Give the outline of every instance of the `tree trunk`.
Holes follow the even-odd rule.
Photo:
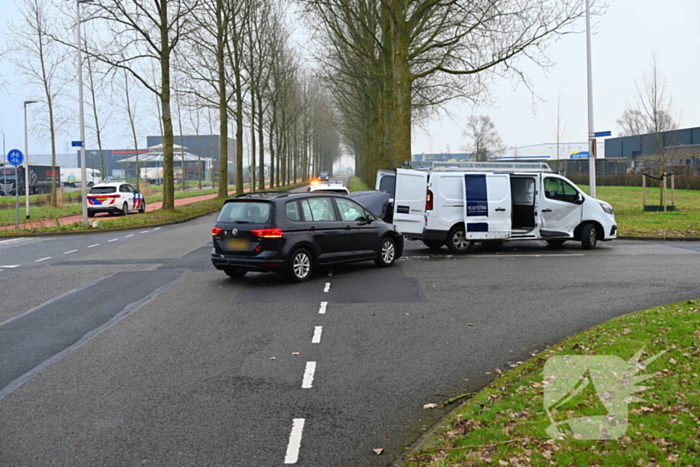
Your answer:
[[[170,57],[171,47],[169,35],[168,10],[168,3],[164,1],[160,9],[161,45],[161,84],[162,88],[159,96],[161,101],[162,111],[163,135],[163,153],[164,157],[163,176],[163,200],[162,209],[167,210],[174,210],[175,206],[174,201],[173,164],[173,147],[174,139],[170,100],[171,100],[170,77]]]

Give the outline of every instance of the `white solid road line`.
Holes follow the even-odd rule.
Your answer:
[[[99,242],[98,244],[94,244],[87,247],[88,248],[92,248],[98,246],[99,246]]]
[[[307,389],[312,387],[316,366],[316,362],[307,362],[303,378],[302,388]]]
[[[75,250],[71,250],[63,253],[64,255],[73,253],[79,250],[73,249]]]
[[[321,339],[322,331],[322,326],[315,326],[314,334],[313,335],[312,339],[312,343],[320,343]]]
[[[326,301],[322,302],[321,302],[319,310],[319,314],[324,314],[326,313],[326,309],[328,302],[324,302]]]
[[[330,291],[331,284],[332,283],[328,282],[326,283],[325,284],[324,291],[322,292],[327,293]]]
[[[40,259],[34,261],[36,262],[40,262],[53,258],[51,257],[47,257]]]
[[[0,265],[0,268],[7,269],[11,269],[19,267],[21,265]]]
[[[293,419],[293,424],[287,449],[284,464],[295,464],[298,459],[301,443],[305,419],[301,418]]]
[[[107,242],[113,242],[118,241],[118,238],[114,238],[116,239],[112,239]]]

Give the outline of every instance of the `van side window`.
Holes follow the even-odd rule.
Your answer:
[[[572,185],[561,179],[555,178],[545,178],[544,183],[544,189],[546,198],[567,202],[575,203],[578,198],[578,192]]]
[[[294,221],[300,221],[301,219],[298,203],[295,201],[291,202],[287,202],[285,206],[285,210],[286,216],[289,220]]]

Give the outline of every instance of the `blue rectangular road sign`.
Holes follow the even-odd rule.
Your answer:
[[[81,147],[83,146],[83,142],[81,141],[72,141],[72,147]]]
[[[594,135],[596,137],[604,137],[611,136],[611,131],[603,131],[601,132],[595,132]]]

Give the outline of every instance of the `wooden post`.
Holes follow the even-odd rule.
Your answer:
[[[646,205],[646,177],[643,173],[642,175],[642,179],[643,195],[643,207],[647,206]]]
[[[675,205],[675,174],[672,174],[671,177],[671,191],[672,205]]]
[[[667,210],[667,182],[666,173],[662,174],[663,184],[663,188],[662,186],[663,192],[663,201],[664,199],[663,205],[663,209],[665,213]]]

